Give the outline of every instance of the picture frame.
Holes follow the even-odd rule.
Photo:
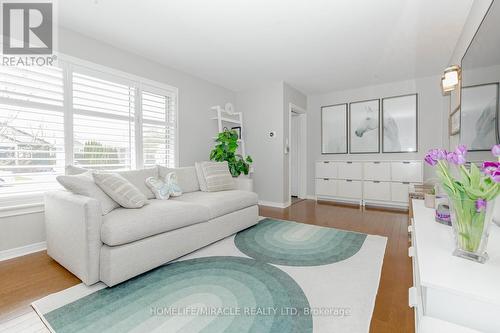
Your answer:
[[[321,154],[348,154],[348,103],[340,104],[321,106]]]
[[[241,126],[235,126],[237,127],[232,127],[231,130],[235,130],[236,131],[238,135],[238,139],[242,139],[241,130]]]
[[[461,95],[460,128],[460,143],[467,146],[469,151],[489,151],[493,145],[497,144],[498,140],[498,128],[497,124],[499,115],[499,82],[487,83],[462,87]]]
[[[456,135],[460,133],[461,124],[460,105],[459,105],[450,113],[448,121],[448,127],[449,135],[452,136]]]
[[[380,153],[380,99],[373,99],[371,100],[367,100],[355,102],[351,102],[349,105],[349,154],[357,154]]]
[[[409,94],[383,98],[382,101],[382,153],[403,153],[418,152],[418,94]]]

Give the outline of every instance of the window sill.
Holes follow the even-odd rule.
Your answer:
[[[44,208],[43,193],[30,194],[18,195],[16,196],[0,197],[0,218],[10,217],[44,212]]]

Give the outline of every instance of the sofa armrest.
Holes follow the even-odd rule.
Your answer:
[[[79,278],[87,285],[93,284],[99,281],[99,264],[100,250],[102,246],[100,234],[102,220],[101,207],[97,200],[84,196],[78,195],[65,191],[53,191],[45,194],[45,220],[47,244],[47,254]]]

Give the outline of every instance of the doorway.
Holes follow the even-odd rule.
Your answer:
[[[306,110],[303,109],[291,103],[289,104],[289,137],[288,135],[289,156],[289,205],[297,202],[306,198],[306,167],[307,163],[306,150]]]

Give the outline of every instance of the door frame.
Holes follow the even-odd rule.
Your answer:
[[[307,114],[306,110],[292,103],[289,103],[288,112],[288,141],[287,145],[288,155],[288,193],[287,206],[291,206],[291,185],[292,177],[291,166],[292,160],[290,154],[290,147],[292,131],[292,113],[295,113],[299,123],[299,146],[297,150],[298,154],[298,198],[303,199],[307,198],[307,120]]]

